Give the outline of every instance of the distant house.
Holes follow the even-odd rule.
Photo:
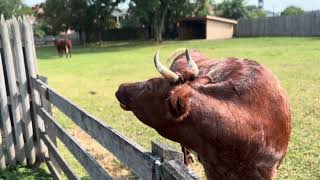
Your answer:
[[[116,22],[116,28],[121,28],[121,24],[120,21],[125,19],[127,15],[127,10],[125,9],[117,9],[113,11],[111,15],[115,18]]]
[[[271,11],[265,10],[264,11],[266,15],[266,17],[271,17],[278,16],[281,14],[277,13]]]
[[[41,4],[37,4],[32,7],[33,12],[34,11],[36,18],[40,19],[43,18],[45,13],[44,8],[45,4],[43,3],[39,3]]]
[[[178,38],[181,39],[225,39],[232,38],[234,33],[234,27],[237,23],[237,21],[229,19],[213,16],[204,16],[200,17],[192,17],[180,19],[178,22]]]

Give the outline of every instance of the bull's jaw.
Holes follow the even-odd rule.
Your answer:
[[[121,108],[126,111],[130,111],[130,109],[125,105],[120,102],[119,103]]]

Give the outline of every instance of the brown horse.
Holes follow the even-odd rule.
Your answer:
[[[64,54],[65,52],[67,59],[69,55],[70,59],[71,57],[72,41],[66,38],[64,39],[56,39],[54,42],[54,44],[57,49],[59,56],[59,57],[63,57],[63,52]]]

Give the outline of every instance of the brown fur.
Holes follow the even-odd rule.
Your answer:
[[[169,83],[163,78],[155,78],[142,82],[121,85],[116,95],[124,109],[132,111],[139,120],[157,130],[162,136],[182,144],[198,153],[201,162],[204,166],[208,179],[275,179],[277,170],[286,153],[290,136],[291,126],[291,116],[286,96],[279,84],[277,79],[270,70],[254,61],[231,58],[220,61],[210,60],[194,50],[191,54],[200,71],[197,77],[187,68],[185,54],[179,55],[172,64],[170,69],[180,75],[180,81],[176,84]]]
[[[69,55],[70,59],[71,57],[72,41],[66,38],[64,39],[58,39],[54,40],[54,44],[58,52],[59,57],[63,57],[64,52],[65,53],[67,58]]]

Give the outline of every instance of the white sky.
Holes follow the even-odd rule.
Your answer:
[[[284,10],[287,6],[292,5],[298,6],[302,8],[306,11],[320,10],[320,0],[264,0],[264,8],[268,10],[276,12],[280,12]],[[29,5],[33,5],[42,2],[44,2],[44,0],[24,0],[25,3]],[[256,5],[258,4],[258,0],[246,0],[247,4],[250,5]],[[217,4],[223,0],[215,0]]]

